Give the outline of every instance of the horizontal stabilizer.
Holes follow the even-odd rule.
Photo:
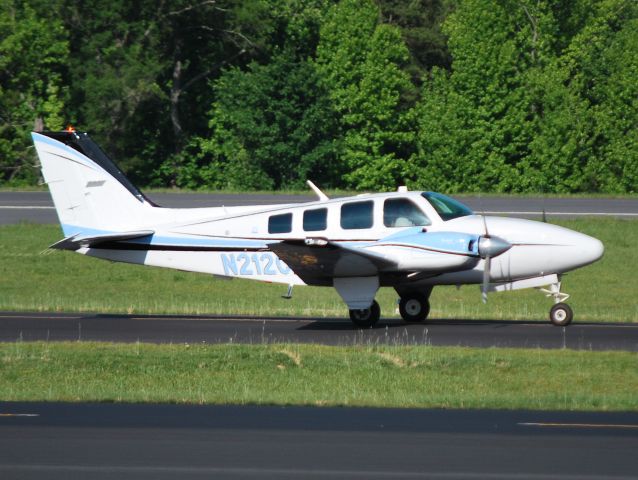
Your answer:
[[[67,237],[60,241],[50,246],[49,248],[65,250],[77,250],[80,248],[88,248],[109,242],[115,242],[143,238],[153,235],[155,232],[151,230],[146,230],[142,231],[137,231],[108,234],[94,235],[83,235],[80,233]]]

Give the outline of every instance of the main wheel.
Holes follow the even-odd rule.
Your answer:
[[[417,293],[413,293],[401,297],[399,305],[399,310],[402,318],[407,322],[423,322],[427,317],[430,310],[430,306],[428,298],[424,295]]]
[[[380,309],[379,304],[374,300],[372,304],[368,309],[359,309],[349,310],[350,318],[353,323],[357,326],[363,328],[370,328],[377,323],[380,318]]]
[[[571,308],[568,304],[562,303],[556,303],[550,310],[550,314],[549,314],[551,323],[557,326],[565,326],[569,325],[572,321],[573,317],[573,312]]]

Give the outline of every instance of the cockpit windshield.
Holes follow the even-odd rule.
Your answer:
[[[473,215],[473,211],[463,204],[449,197],[439,193],[433,192],[423,192],[422,195],[432,206],[437,212],[441,218],[445,221],[464,216]]]

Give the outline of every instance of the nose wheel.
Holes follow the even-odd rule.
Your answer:
[[[573,312],[570,306],[565,303],[560,302],[554,305],[550,310],[549,316],[551,323],[557,326],[565,326],[569,325],[572,321],[573,317]]]
[[[563,327],[569,325],[573,319],[573,311],[568,304],[563,302],[569,298],[569,295],[560,291],[561,287],[561,281],[550,285],[549,289],[542,288],[539,290],[546,294],[547,297],[553,297],[555,303],[550,310],[549,315],[550,322],[554,325]]]

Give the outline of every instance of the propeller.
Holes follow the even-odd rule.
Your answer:
[[[483,303],[487,303],[487,296],[491,272],[491,259],[505,252],[510,249],[512,245],[506,240],[497,236],[490,236],[485,215],[482,215],[485,233],[479,239],[478,251],[481,258],[485,260],[484,266],[482,287],[481,285],[482,299]]]

